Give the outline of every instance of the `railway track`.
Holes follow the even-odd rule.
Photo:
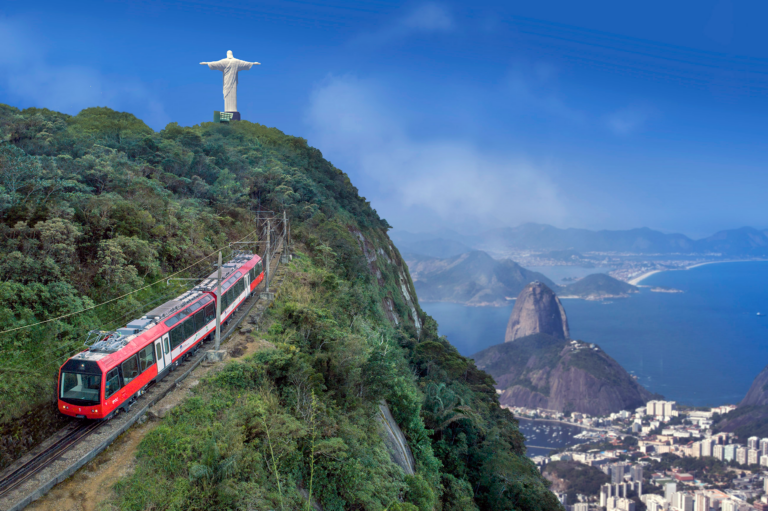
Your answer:
[[[29,479],[45,468],[75,445],[82,439],[87,436],[100,426],[102,422],[82,422],[77,424],[61,438],[0,480],[0,497],[2,497],[20,486]]]
[[[168,385],[163,382],[150,386],[146,394],[150,399],[135,413],[120,414],[120,420],[96,421],[79,421],[72,425],[66,427],[49,439],[50,445],[43,446],[45,442],[39,446],[39,452],[31,451],[28,459],[21,458],[4,472],[0,472],[0,510],[21,510],[32,501],[43,495],[57,483],[65,479],[103,450],[138,419],[146,410],[174,388],[201,363],[207,358],[201,343],[196,352],[187,356],[180,366],[186,369],[182,375]],[[233,314],[227,326],[222,328],[222,341],[229,337],[260,301],[260,296],[257,294],[247,300],[240,309]],[[283,239],[279,237],[271,253],[271,279],[277,287],[282,281],[282,275],[278,276]],[[86,438],[101,426],[105,429],[96,437],[106,437],[91,441]],[[86,444],[85,449],[89,450],[87,455],[75,449],[82,441]],[[73,450],[74,454],[71,461],[65,455]],[[122,424],[124,416],[129,417],[128,423]],[[141,403],[144,398],[139,398],[136,404]],[[33,479],[37,475],[41,476],[37,480]]]

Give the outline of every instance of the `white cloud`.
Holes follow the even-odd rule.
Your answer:
[[[23,108],[33,106],[75,114],[84,108],[96,106],[108,106],[114,109],[130,111],[157,129],[165,126],[170,120],[162,104],[148,88],[139,79],[123,76],[115,77],[105,75],[92,67],[54,63],[46,54],[46,48],[37,41],[34,28],[22,20],[0,19],[0,102],[7,102]]]
[[[382,92],[374,83],[347,76],[329,78],[314,91],[307,117],[312,133],[310,143],[321,149],[327,157],[351,174],[355,183],[385,218],[398,228],[411,229],[444,226],[468,230],[500,225],[512,225],[532,220],[558,223],[566,216],[555,184],[540,167],[515,154],[490,154],[482,151],[469,141],[446,139],[422,141],[409,136],[403,119],[381,101]]]

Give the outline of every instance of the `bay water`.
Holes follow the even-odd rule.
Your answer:
[[[642,286],[661,286],[682,290],[683,293],[652,293],[649,287],[642,287],[640,292],[627,298],[608,301],[563,300],[573,338],[596,343],[651,391],[661,394],[667,399],[694,406],[737,404],[745,395],[755,377],[768,363],[768,262],[740,262],[705,265],[687,270],[656,273],[642,281]],[[444,303],[421,303],[424,310],[438,321],[440,331],[466,357],[503,341],[506,325],[514,303],[506,307],[473,307]],[[536,268],[546,274],[546,268]]]

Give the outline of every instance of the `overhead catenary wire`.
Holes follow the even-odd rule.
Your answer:
[[[150,288],[157,284],[165,281],[169,278],[184,272],[191,268],[198,265],[219,252],[229,247],[232,243],[229,243],[225,246],[217,249],[197,261],[186,267],[145,286],[103,302],[81,310],[27,325],[24,325],[10,329],[0,331],[0,335],[6,334],[63,319],[77,315],[97,308],[119,300],[143,290]],[[237,242],[243,241],[258,231],[258,228],[239,240]]]

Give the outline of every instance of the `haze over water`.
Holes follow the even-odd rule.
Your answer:
[[[768,363],[768,316],[756,316],[757,311],[768,315],[768,262],[744,262],[707,265],[685,271],[673,271],[656,274],[643,281],[641,285],[670,287],[685,291],[679,294],[653,293],[647,288],[627,299],[617,299],[609,303],[580,300],[563,300],[573,338],[597,343],[629,372],[639,377],[639,382],[651,391],[684,404],[699,406],[738,403],[746,393],[754,378]],[[503,341],[505,326],[513,305],[502,308],[482,308],[442,303],[425,303],[421,306],[438,321],[440,329],[464,356],[468,356]]]

